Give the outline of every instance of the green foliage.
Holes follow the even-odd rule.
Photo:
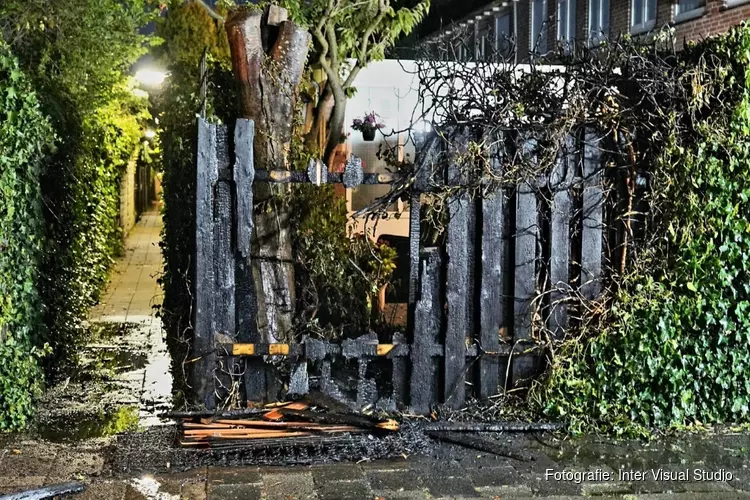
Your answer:
[[[550,377],[535,395],[548,415],[569,420],[574,431],[597,429],[623,434],[647,434],[651,428],[671,428],[728,422],[747,423],[750,419],[750,185],[750,29],[745,25],[688,49],[673,63],[678,65],[688,97],[685,102],[665,104],[665,114],[678,124],[667,131],[662,140],[650,138],[655,150],[651,165],[651,237],[632,268],[624,275],[608,312],[595,324],[590,324],[587,337],[565,343],[554,359]]]
[[[388,0],[368,0],[364,2],[318,0],[310,2],[304,2],[297,0],[283,0],[278,4],[288,9],[290,17],[299,24],[310,28],[313,35],[316,24],[322,19],[326,19],[320,30],[326,39],[329,34],[334,35],[335,45],[330,50],[335,50],[338,60],[358,59],[363,67],[370,61],[382,60],[385,56],[385,51],[392,46],[402,36],[410,33],[429,11],[430,0],[418,2],[413,6],[403,2],[392,2]],[[318,60],[313,56],[313,62]]]
[[[315,333],[329,340],[362,335],[371,327],[374,320],[372,306],[379,289],[387,283],[395,269],[396,252],[386,244],[373,244],[362,235],[347,235],[348,220],[345,199],[336,193],[332,186],[311,186],[301,185],[295,187],[291,205],[293,211],[292,225],[295,229],[294,240],[296,267],[297,294],[299,298],[300,328],[305,333]]]
[[[0,31],[19,61],[39,99],[41,108],[49,118],[58,139],[56,151],[47,157],[48,168],[42,172],[35,186],[41,186],[44,220],[40,227],[44,251],[34,271],[41,303],[36,309],[45,327],[35,340],[37,346],[47,341],[52,348],[45,362],[49,377],[73,358],[87,334],[85,323],[89,307],[95,304],[114,256],[122,249],[122,234],[118,226],[119,204],[119,184],[125,165],[136,152],[142,135],[143,122],[148,116],[146,99],[135,97],[128,74],[132,65],[145,50],[146,38],[137,32],[151,17],[146,0],[62,0],[54,2],[39,0],[9,0],[0,6]]]
[[[0,364],[0,430],[12,430],[24,427],[32,408],[32,399],[40,391],[41,373],[37,359],[42,352],[34,344],[42,337],[41,304],[38,287],[39,265],[43,249],[43,230],[42,197],[39,182],[44,157],[54,142],[54,134],[49,122],[41,111],[37,96],[6,44],[0,40],[0,256]]]

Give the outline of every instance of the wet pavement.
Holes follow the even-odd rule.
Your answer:
[[[118,262],[102,302],[91,313],[92,342],[81,352],[80,369],[48,390],[41,402],[34,428],[25,434],[0,435],[0,495],[75,480],[86,483],[87,492],[69,498],[116,500],[150,499],[165,500],[316,499],[543,498],[560,500],[585,497],[635,499],[750,499],[750,433],[739,430],[660,438],[651,442],[610,440],[593,436],[575,440],[553,435],[498,434],[485,436],[513,449],[522,450],[533,459],[525,461],[432,441],[419,435],[387,440],[358,435],[337,449],[258,450],[252,452],[200,451],[175,448],[176,429],[159,421],[155,414],[170,406],[169,360],[159,319],[153,308],[161,302],[161,292],[156,280],[162,267],[158,244],[160,219],[157,213],[146,213],[128,238],[125,256]],[[394,458],[373,460],[374,455]]]

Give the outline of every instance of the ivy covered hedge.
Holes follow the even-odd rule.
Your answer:
[[[705,424],[750,422],[750,27],[744,24],[725,35],[712,38],[665,59],[682,95],[659,96],[666,126],[643,140],[650,141],[648,167],[650,177],[648,231],[636,248],[637,257],[621,277],[609,308],[595,323],[591,323],[582,338],[566,342],[554,358],[550,377],[535,395],[548,415],[568,420],[575,431],[595,429],[626,434],[646,433],[653,428],[680,428]],[[643,56],[657,61],[656,51],[651,47]]]
[[[41,302],[38,289],[39,267],[43,249],[43,231],[42,198],[39,181],[44,158],[54,140],[54,133],[48,120],[41,111],[37,96],[7,45],[0,40],[0,256],[0,386],[0,430],[23,426],[32,407],[32,398],[40,389],[42,378],[38,362],[41,351],[36,348],[41,332]]]
[[[137,31],[152,18],[146,0],[62,0],[55,2],[6,1],[0,5],[0,34],[5,42],[0,49],[0,113],[3,117],[0,146],[0,326],[3,335],[0,350],[0,430],[22,428],[32,410],[32,399],[46,377],[50,379],[72,362],[89,334],[86,323],[89,308],[96,303],[114,258],[122,249],[122,235],[118,225],[120,180],[127,162],[137,150],[148,113],[146,98],[135,96],[130,72],[132,64],[147,50],[145,37]]]

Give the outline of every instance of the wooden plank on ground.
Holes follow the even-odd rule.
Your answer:
[[[570,186],[576,164],[575,141],[572,136],[568,136],[565,141],[563,149],[559,154],[550,179],[550,188],[552,192],[552,200],[550,226],[550,263],[549,272],[551,288],[550,301],[550,313],[548,319],[548,327],[555,338],[561,338],[568,326],[568,309],[566,301],[569,289],[570,241],[570,224],[573,207]]]
[[[498,352],[500,345],[499,333],[503,323],[504,314],[503,287],[503,249],[504,199],[502,190],[498,189],[490,193],[481,201],[482,219],[481,249],[480,306],[480,346],[484,352]],[[479,398],[484,399],[497,394],[499,386],[499,358],[494,356],[483,356],[479,362]],[[491,167],[494,174],[501,174],[501,150],[497,145],[493,145],[490,150]]]
[[[594,299],[599,296],[601,289],[602,257],[603,247],[603,208],[604,194],[601,184],[601,173],[600,140],[596,132],[591,128],[585,130],[583,172],[584,181],[582,213],[583,212],[581,259],[581,294],[588,299]]]
[[[422,252],[420,281],[421,289],[415,309],[414,337],[411,351],[412,371],[410,385],[410,404],[413,412],[420,414],[428,413],[431,405],[438,402],[438,366],[432,352],[432,346],[438,343],[442,324],[442,306],[440,298],[442,261],[439,248],[427,248]]]
[[[214,373],[216,369],[216,358],[213,349],[214,324],[213,320],[214,290],[214,186],[218,179],[218,164],[216,146],[216,126],[200,118],[197,120],[198,134],[196,188],[196,213],[195,308],[193,350],[193,356],[199,358],[192,367],[191,380],[197,403],[211,410],[215,408],[214,389]]]
[[[536,281],[537,247],[539,233],[537,199],[536,194],[529,182],[523,182],[518,185],[516,192],[515,264],[514,283],[514,334],[513,339],[515,343],[531,340],[534,313],[533,300],[536,294]],[[512,382],[514,386],[522,385],[532,375],[534,366],[531,357],[521,357],[512,359]],[[537,155],[535,151],[536,146],[534,140],[528,140],[524,145],[524,154]]]

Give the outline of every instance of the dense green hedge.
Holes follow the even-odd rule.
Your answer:
[[[55,138],[49,122],[41,111],[37,96],[7,46],[0,39],[0,257],[0,382],[0,430],[23,426],[31,409],[32,398],[39,390],[42,379],[35,344],[41,336],[42,331],[40,298],[38,289],[39,265],[43,249],[43,228],[42,199],[39,180],[44,157]]]
[[[725,35],[710,39],[684,51],[671,61],[677,69],[677,81],[687,97],[677,103],[662,98],[665,119],[674,121],[664,134],[645,137],[653,145],[649,171],[651,179],[649,234],[637,250],[638,258],[622,279],[610,309],[583,339],[566,343],[554,361],[551,376],[538,395],[548,415],[569,420],[574,430],[598,429],[620,433],[644,433],[654,428],[670,428],[728,422],[749,422],[750,413],[750,28],[746,24]]]
[[[129,74],[133,63],[147,50],[145,37],[139,34],[139,28],[152,19],[145,0],[61,0],[54,2],[30,2],[23,0],[6,0],[0,6],[0,34],[9,46],[3,46],[0,80],[0,103],[6,108],[0,157],[3,163],[0,246],[10,243],[9,248],[0,248],[0,287],[11,287],[10,293],[0,289],[0,324],[6,322],[10,334],[0,353],[0,429],[21,428],[32,410],[31,399],[44,379],[37,370],[36,354],[43,345],[48,345],[41,364],[49,379],[72,362],[89,335],[86,323],[89,308],[96,303],[114,258],[122,248],[122,235],[118,225],[120,180],[128,161],[137,149],[148,114],[146,98],[135,96]],[[41,144],[48,142],[54,130],[55,148],[45,155],[43,172],[37,168]],[[11,51],[18,60],[17,66],[9,57]],[[27,76],[20,80],[19,69]],[[16,281],[7,281],[12,272]]]

